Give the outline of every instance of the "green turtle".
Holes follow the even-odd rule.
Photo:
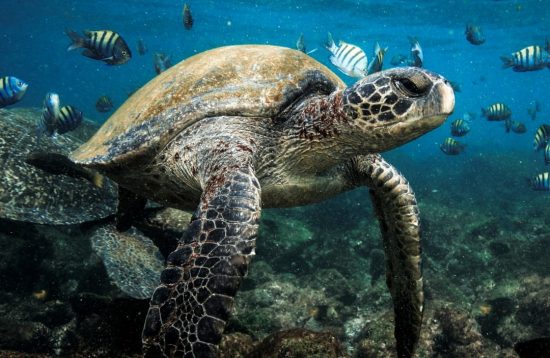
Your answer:
[[[67,154],[81,145],[97,130],[98,126],[87,120],[76,131],[54,138],[43,138],[39,143],[36,130],[41,113],[38,109],[0,109],[0,166],[3,170],[0,188],[0,218],[42,224],[53,224],[58,225],[75,224],[100,219],[113,214],[116,208],[116,187],[107,180],[102,187],[91,186],[82,179],[63,176],[54,176],[37,169],[25,162],[27,155],[38,150],[45,150],[63,154]]]
[[[169,255],[158,286],[152,296],[143,331],[144,354],[148,357],[214,357],[232,308],[235,295],[254,253],[261,207],[289,207],[317,202],[360,186],[369,187],[382,232],[386,258],[386,279],[394,303],[396,348],[399,357],[411,357],[418,341],[423,309],[422,275],[420,269],[420,240],[418,211],[415,196],[406,179],[377,153],[397,147],[441,125],[454,109],[454,93],[448,81],[438,75],[422,69],[409,67],[386,70],[366,77],[349,87],[326,67],[302,52],[282,47],[262,45],[242,45],[218,48],[195,55],[162,73],[140,89],[122,105],[91,139],[70,155],[70,161],[82,167],[100,171],[134,194],[121,196],[135,201],[119,205],[134,208],[144,205],[139,195],[173,208],[194,210],[192,221],[174,251]]]

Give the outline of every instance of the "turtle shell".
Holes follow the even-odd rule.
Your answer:
[[[292,104],[307,96],[316,93],[327,94],[346,86],[336,75],[323,65],[304,53],[288,48],[264,45],[238,45],[218,48],[201,53],[183,61],[157,76],[131,96],[110,118],[91,139],[72,154],[72,159],[78,163],[94,167],[104,167],[152,157],[181,131],[204,118],[219,116],[237,116],[275,118]]]
[[[79,146],[97,130],[97,126],[86,119],[77,130],[54,138],[44,137],[37,144],[36,127],[42,111],[35,109],[14,109],[10,110],[0,109],[0,164],[2,171],[0,190],[0,218],[42,224],[75,224],[99,219],[114,213],[116,209],[116,186],[107,180],[102,189],[96,188],[86,180],[57,175],[48,174],[27,164],[24,160],[28,154],[34,151],[55,152],[68,155],[73,150]]]

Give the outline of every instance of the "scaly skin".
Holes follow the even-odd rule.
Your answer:
[[[395,316],[395,334],[398,358],[412,357],[418,341],[422,322],[424,297],[423,290],[423,282],[421,270],[420,219],[415,196],[408,182],[392,165],[388,163],[379,155],[367,155],[354,158],[351,173],[352,182],[369,187],[371,198],[381,229],[386,260],[386,282],[392,297]]]

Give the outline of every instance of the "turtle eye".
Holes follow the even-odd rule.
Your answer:
[[[415,75],[408,77],[397,77],[392,80],[397,89],[401,91],[405,96],[410,97],[420,97],[426,95],[431,88],[431,81],[425,78],[421,75]]]

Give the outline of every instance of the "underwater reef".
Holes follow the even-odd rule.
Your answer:
[[[546,253],[550,251],[550,208],[547,195],[530,191],[520,177],[509,173],[527,173],[532,169],[521,163],[521,153],[496,153],[470,157],[468,166],[443,165],[446,158],[433,160],[409,159],[396,152],[387,157],[406,174],[416,190],[422,219],[426,308],[418,352],[418,357],[518,357],[512,348],[516,342],[550,334],[550,263]],[[379,229],[368,200],[368,191],[360,189],[322,203],[299,208],[263,210],[256,256],[237,296],[235,309],[220,347],[224,357],[389,357],[394,350],[392,305],[385,283],[384,261]],[[95,222],[66,225],[36,224],[4,218],[0,222],[0,332],[0,356],[5,357],[139,357],[141,352],[141,330],[149,301],[130,298],[112,283],[101,260],[92,249],[90,238]]]

